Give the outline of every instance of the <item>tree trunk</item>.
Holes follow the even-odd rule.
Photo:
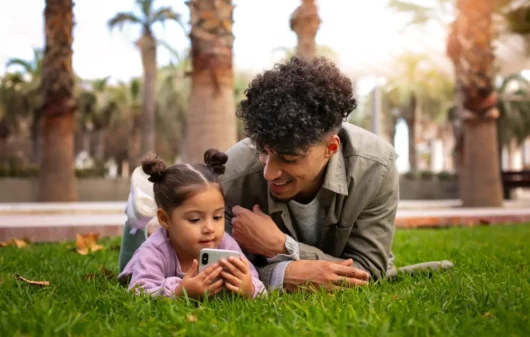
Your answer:
[[[234,7],[231,0],[192,0],[187,2],[191,15],[191,39],[193,67],[191,78],[191,92],[189,104],[188,130],[186,144],[186,162],[203,162],[203,155],[208,148],[213,147],[225,151],[236,143],[236,133],[235,106],[233,86],[232,52],[233,42],[232,26],[233,22],[232,15]]]
[[[37,111],[33,115],[30,128],[30,134],[32,147],[31,162],[36,165],[40,162],[40,142],[39,131],[40,125],[39,127],[40,117]]]
[[[502,190],[499,177],[500,169],[496,154],[498,150],[495,142],[497,137],[495,120],[470,120],[465,122],[464,127],[464,131],[466,135],[464,145],[465,160],[462,181],[461,196],[465,207],[493,207],[502,205]]]
[[[318,10],[313,0],[303,0],[302,3],[293,13],[290,20],[290,26],[297,36],[297,41],[296,56],[308,60],[313,59],[316,55],[316,45],[315,38],[321,22],[318,14]]]
[[[96,143],[96,147],[94,157],[97,161],[104,161],[105,157],[105,144],[106,130],[107,129],[103,128],[96,131],[96,138],[97,136]]]
[[[156,42],[150,31],[145,31],[141,38],[137,41],[137,45],[140,49],[143,68],[144,73],[142,87],[141,139],[140,155],[142,156],[149,152],[155,151],[155,121],[156,99],[156,80],[157,76],[156,51]]]
[[[408,149],[410,172],[416,172],[418,168],[417,151],[416,142],[417,144],[417,120],[418,100],[416,94],[412,92],[409,98],[409,115],[405,120],[407,124],[408,130],[408,145],[409,149]]]
[[[46,46],[43,62],[42,79],[43,101],[40,127],[41,145],[40,175],[38,201],[77,201],[77,190],[74,167],[74,144],[73,137],[75,102],[73,98],[73,92],[74,84],[72,66],[73,0],[46,0],[45,14],[45,40]]]
[[[453,25],[448,44],[448,53],[454,64],[457,77],[457,84],[461,91],[463,99],[463,105],[462,118],[464,125],[461,197],[464,206],[473,207],[497,207],[502,206],[502,188],[498,155],[496,123],[499,113],[497,109],[497,99],[494,88],[493,82],[495,74],[494,69],[494,57],[492,45],[493,33],[493,24],[492,20],[494,5],[492,0],[485,1],[461,0],[457,2],[459,12],[457,19]]]
[[[132,174],[135,169],[140,165],[140,145],[141,141],[140,132],[140,116],[135,115],[132,120],[131,125],[131,136],[128,143],[128,154],[129,170],[129,174]]]

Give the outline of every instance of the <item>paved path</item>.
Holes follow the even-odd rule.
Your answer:
[[[27,237],[33,241],[53,241],[70,240],[75,238],[75,233],[86,232],[98,232],[103,236],[112,236],[121,234],[127,216],[123,213],[125,202],[99,202],[95,203],[4,204],[0,204],[0,241],[8,240],[14,237]],[[497,223],[515,223],[530,222],[530,199],[506,202],[504,208],[462,208],[459,201],[454,200],[434,201],[402,201],[399,206],[396,219],[396,226],[400,228],[437,227],[490,224]]]

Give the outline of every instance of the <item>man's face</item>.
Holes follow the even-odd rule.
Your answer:
[[[279,200],[286,201],[293,199],[312,199],[316,194],[321,186],[326,165],[331,157],[337,152],[340,141],[337,136],[330,136],[324,142],[311,146],[307,151],[290,154],[281,154],[266,148],[264,152],[259,155],[260,161],[264,168],[264,177],[268,182],[269,190],[273,197]]]

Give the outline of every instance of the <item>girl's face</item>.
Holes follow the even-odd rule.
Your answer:
[[[185,259],[190,262],[194,259],[198,259],[200,250],[204,248],[217,248],[224,234],[224,200],[222,195],[216,186],[209,184],[201,191],[188,199],[179,206],[173,209],[169,217],[165,211],[161,209],[158,210],[158,217],[160,225],[168,230],[173,247],[181,260]]]

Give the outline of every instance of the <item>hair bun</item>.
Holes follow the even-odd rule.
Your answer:
[[[166,165],[158,156],[153,153],[149,153],[141,162],[143,171],[150,176],[148,180],[154,183],[161,182],[164,178],[166,174]]]
[[[218,175],[221,175],[225,173],[225,165],[228,160],[228,156],[223,152],[222,152],[217,149],[208,149],[204,155],[204,161],[207,167],[214,173]]]

